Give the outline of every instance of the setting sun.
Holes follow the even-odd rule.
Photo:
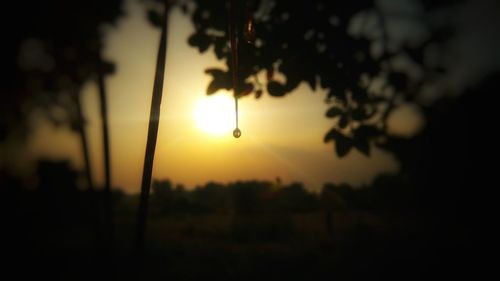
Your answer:
[[[202,99],[196,104],[194,111],[194,117],[197,127],[204,132],[213,135],[219,136],[230,132],[235,126],[235,121],[234,100],[228,95],[223,95],[219,94],[217,95],[209,96]]]

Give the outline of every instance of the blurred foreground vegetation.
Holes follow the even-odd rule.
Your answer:
[[[88,279],[98,272],[106,272],[110,277],[124,279],[163,277],[175,280],[193,280],[203,278],[214,278],[247,280],[256,279],[300,279],[341,277],[348,278],[393,274],[408,270],[416,270],[421,274],[428,269],[419,268],[425,241],[423,220],[419,213],[417,195],[400,176],[381,176],[369,187],[355,190],[346,185],[326,184],[320,194],[310,192],[300,183],[282,184],[278,178],[276,182],[254,181],[240,181],[228,184],[211,183],[189,190],[181,185],[174,186],[169,180],[154,181],[152,190],[147,249],[145,256],[139,259],[131,253],[138,196],[115,191],[113,197],[115,224],[113,245],[104,245],[102,216],[104,200],[104,192],[83,190],[78,187],[78,173],[66,162],[40,161],[34,190],[23,189],[22,183],[11,176],[2,177],[2,205],[7,227],[4,232],[3,247],[13,263],[35,269],[37,273],[74,279]],[[19,271],[21,275],[31,275],[35,271]],[[101,262],[111,255],[112,264]]]

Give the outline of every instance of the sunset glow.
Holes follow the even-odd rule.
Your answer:
[[[202,185],[209,181],[225,183],[240,180],[273,180],[278,177],[284,182],[301,182],[311,190],[320,191],[324,182],[346,182],[358,186],[369,182],[380,172],[390,173],[397,170],[397,164],[389,154],[374,149],[370,158],[354,151],[340,161],[335,155],[332,144],[325,144],[322,139],[325,133],[332,125],[332,121],[323,115],[330,106],[324,102],[325,92],[313,93],[306,84],[300,84],[293,93],[282,98],[277,98],[264,94],[259,100],[250,96],[239,99],[239,125],[243,136],[235,140],[232,133],[235,128],[235,106],[231,91],[220,91],[210,96],[206,95],[207,86],[212,79],[204,70],[211,67],[225,68],[225,63],[216,59],[214,54],[201,54],[185,42],[194,28],[179,9],[174,9],[170,17],[173,32],[169,32],[164,94],[162,103],[153,174],[153,179],[169,179],[173,182],[185,185],[187,189]],[[106,80],[109,98],[112,185],[131,194],[138,193],[141,182],[153,83],[159,31],[151,26],[138,3],[131,0],[128,4],[128,18],[107,34],[104,56],[117,63],[120,69]],[[24,156],[18,158],[19,166],[33,163],[38,158],[60,159],[69,158],[76,168],[83,169],[84,165],[78,135],[69,129],[65,130],[55,127],[39,115],[33,115],[36,122]],[[99,106],[97,85],[91,80],[81,91],[93,173],[96,184],[101,185],[104,180]],[[266,73],[262,72],[260,80],[266,80]]]
[[[234,101],[227,95],[214,95],[202,99],[197,103],[193,113],[197,128],[211,135],[220,136],[232,131],[235,126],[235,120]]]

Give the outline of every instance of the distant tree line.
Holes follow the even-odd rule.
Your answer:
[[[152,185],[151,202],[151,215],[156,216],[175,214],[199,214],[220,213],[251,214],[274,213],[306,213],[325,209],[338,210],[414,210],[418,208],[420,196],[404,176],[394,175],[381,175],[369,186],[355,189],[346,184],[325,183],[320,193],[310,191],[300,182],[283,184],[279,181],[274,182],[253,180],[232,182],[227,184],[211,182],[190,189],[181,184],[174,185],[170,180],[155,180]],[[89,222],[96,205],[105,198],[103,192],[90,192],[81,186],[77,171],[66,161],[41,160],[38,165],[36,178],[31,189],[25,187],[25,183],[13,176],[5,177],[0,183],[4,199],[3,206],[13,212],[26,215],[35,214],[38,219],[42,216],[48,220],[61,222],[65,224]],[[138,196],[127,194],[115,188],[112,194],[115,215],[133,215],[138,203]]]
[[[388,176],[382,175],[375,180],[372,185],[366,188],[354,189],[346,184],[340,184],[326,183],[320,194],[307,190],[302,183],[296,182],[284,185],[267,181],[252,180],[248,181],[241,181],[225,184],[213,182],[209,182],[202,186],[198,186],[191,190],[186,189],[183,185],[175,185],[169,180],[155,180],[152,185],[151,204],[151,215],[162,215],[188,213],[192,214],[217,213],[253,214],[262,213],[300,213],[316,211],[326,208],[337,210],[359,209],[370,210],[409,210],[418,208],[418,199],[417,194],[405,180],[398,176]]]

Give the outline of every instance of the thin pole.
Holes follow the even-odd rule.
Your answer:
[[[231,61],[232,79],[234,95],[235,105],[235,115],[236,127],[233,132],[233,136],[238,139],[241,135],[241,131],[239,130],[238,109],[238,99],[239,95],[238,80],[238,42],[237,37],[236,14],[236,0],[229,0],[229,33],[231,52]]]
[[[238,117],[239,113],[238,115],[238,99],[235,95],[234,99],[235,101],[235,114],[236,122],[236,126],[237,130],[239,128],[238,119],[239,115]]]
[[[85,172],[85,176],[88,184],[88,188],[90,191],[94,191],[94,188],[92,176],[92,171],[90,161],[90,154],[89,150],[87,137],[85,129],[85,119],[83,115],[83,112],[81,100],[81,95],[78,93],[74,93],[74,97],[76,108],[77,114],[78,124],[77,128],[79,133],[82,147],[82,151],[84,158]]]
[[[99,50],[97,52],[97,77],[100,100],[100,108],[102,127],[104,162],[105,181],[104,190],[104,205],[103,212],[104,210],[105,238],[104,242],[109,255],[113,251],[114,226],[112,210],[111,187],[110,152],[109,137],[108,114],[107,97],[104,74],[102,57],[101,56],[101,46],[99,46]]]
[[[167,25],[168,23],[168,8],[167,1],[165,1],[165,12],[162,26],[159,46],[157,60],[155,77],[151,104],[150,115],[146,148],[141,189],[140,201],[137,218],[137,225],[135,241],[135,250],[138,255],[143,255],[146,232],[147,225],[148,205],[154,156],[159,124],[160,110],[162,96],[164,76],[165,69],[166,51]]]

